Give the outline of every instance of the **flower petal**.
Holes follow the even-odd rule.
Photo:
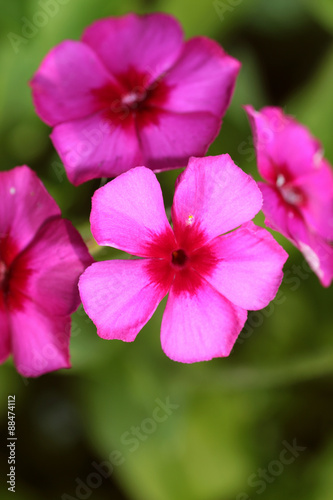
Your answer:
[[[265,223],[274,230],[278,231],[290,240],[303,254],[306,260],[313,271],[318,277],[322,285],[327,287],[331,284],[333,277],[333,245],[312,230],[306,223],[300,213],[284,203],[280,194],[276,189],[260,182],[260,187],[264,196],[263,211],[266,217]]]
[[[79,277],[88,265],[92,264],[93,260],[89,254],[87,248],[80,235],[70,221],[59,218],[55,218],[46,222],[39,231],[32,243],[15,261],[11,273],[11,287],[28,297],[40,307],[46,314],[63,316],[72,314],[80,304],[80,300],[77,286]]]
[[[162,255],[153,254],[152,245],[157,244],[159,239],[164,238],[174,241],[173,234],[165,213],[161,189],[155,175],[148,169],[144,167],[138,167],[123,174],[96,191],[92,199],[92,208],[90,220],[92,233],[98,244],[115,247],[132,254],[144,257],[157,257]],[[164,239],[161,248],[165,246]]]
[[[196,37],[185,43],[182,53],[176,63],[162,80],[171,88],[167,100],[163,107],[168,110],[184,113],[202,111],[209,112],[221,119],[229,105],[234,90],[236,79],[240,69],[240,62],[225,53],[220,45],[214,41],[203,37]]]
[[[278,173],[277,169],[281,168],[286,169],[289,174],[294,177],[308,173],[315,168],[319,158],[321,157],[321,146],[319,142],[311,136],[307,128],[297,122],[290,116],[284,114],[282,109],[275,107],[269,107],[263,108],[260,112],[256,112],[252,106],[245,106],[252,128],[257,156],[258,169],[263,178],[270,182],[276,183]]]
[[[193,294],[171,287],[162,322],[161,333],[161,342],[163,350],[167,356],[176,361],[190,363],[207,360],[217,357],[228,356],[247,318],[247,311],[234,305],[210,286],[204,279]]]
[[[331,284],[333,277],[333,244],[329,242],[313,231],[309,228],[301,217],[296,216],[289,219],[288,224],[289,234],[292,235],[289,239],[302,253],[309,266],[318,277],[323,286],[327,287]]]
[[[221,120],[212,114],[203,112],[185,113],[183,114],[158,110],[157,114],[154,108],[155,121],[150,119],[152,112],[141,113],[137,118],[138,128],[138,133],[143,154],[145,165],[155,171],[159,171],[172,168],[186,167],[190,155],[204,156],[210,144],[215,138],[221,126]]]
[[[61,124],[55,127],[51,135],[52,141],[65,167],[69,179],[75,186],[82,183],[95,178],[116,176],[134,166],[142,164],[142,157],[139,147],[135,125],[133,118],[127,117],[126,122],[112,123],[105,115],[104,110],[86,118]]]
[[[215,289],[236,305],[245,309],[256,310],[265,307],[275,297],[283,277],[282,268],[288,256],[281,246],[277,243],[267,230],[261,228],[250,222],[233,232],[213,240],[209,246],[217,261],[215,266],[211,268],[209,272],[203,276]]]
[[[36,110],[41,119],[51,126],[67,121],[82,118],[97,111],[100,107],[99,103],[94,94],[93,90],[113,84],[117,85],[113,77],[109,74],[92,49],[82,42],[68,40],[61,43],[52,49],[45,58],[31,81],[33,99]]]
[[[319,233],[319,235],[333,241],[333,174],[332,167],[324,160],[319,163],[317,168],[310,173],[295,180],[292,185],[300,189],[304,194],[306,202],[301,207],[302,214],[307,223],[311,226],[313,230]]]
[[[149,75],[153,81],[172,66],[179,54],[183,44],[183,37],[182,28],[175,18],[166,14],[155,13],[142,16],[130,14],[117,18],[108,18],[97,21],[87,28],[81,39],[94,50],[112,74],[121,75],[133,68],[137,71],[141,71]]]
[[[319,236],[318,235],[309,233],[303,239],[299,241],[297,246],[302,253],[312,270],[317,276],[324,287],[329,287],[333,280],[333,244],[328,242]]]
[[[95,324],[99,336],[106,339],[117,339],[129,342],[133,341],[138,333],[151,317],[159,303],[169,290],[174,275],[166,273],[162,274],[158,273],[160,265],[159,261],[152,261],[148,259],[142,260],[117,260],[95,263],[84,272],[79,281],[79,287],[81,298],[85,311]],[[164,277],[157,282],[156,276]]]
[[[324,287],[329,287],[333,279],[333,246],[332,242],[329,242],[317,234],[313,232],[309,228],[300,217],[296,217],[289,221],[290,231],[293,236],[290,240],[302,253],[305,259],[314,273],[315,273]]]
[[[17,167],[9,171],[0,172],[0,197],[2,201],[0,207],[0,241],[1,253],[6,253],[0,257],[6,262],[7,268],[17,255],[31,242],[39,228],[44,222],[48,218],[55,215],[60,215],[60,210],[56,203],[46,190],[44,186],[35,173],[27,166]]]
[[[278,189],[269,185],[260,182],[259,185],[263,195],[263,211],[266,217],[265,222],[267,226],[279,232],[289,239],[295,244],[301,239],[308,238],[308,234],[312,232],[310,228],[306,226],[302,213],[297,207],[286,203]]]
[[[25,377],[36,377],[49,372],[63,368],[70,368],[69,353],[69,349],[70,329],[71,321],[69,316],[45,315],[36,304],[27,299],[23,303],[21,308],[10,312],[11,323],[12,348],[15,366],[20,374]]]
[[[180,177],[176,188],[172,210],[172,217],[176,239],[181,241],[182,235],[185,231],[200,231],[206,236],[202,240],[202,244],[207,242],[223,233],[227,232],[252,219],[260,209],[262,204],[262,197],[259,189],[255,181],[238,167],[234,163],[228,154],[223,154],[215,157],[191,158],[187,168]]]
[[[260,182],[258,184],[263,196],[263,211],[266,217],[265,224],[273,229],[278,231],[288,238],[293,238],[292,233],[289,228],[290,221],[291,221],[296,217],[300,217],[299,211],[294,207],[286,203],[278,189],[273,186]]]

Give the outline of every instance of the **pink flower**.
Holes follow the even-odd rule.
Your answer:
[[[259,172],[267,183],[259,183],[263,194],[263,208],[266,218],[266,224],[284,235],[301,251],[312,269],[317,275],[323,286],[329,286],[333,278],[333,175],[331,167],[323,157],[320,143],[310,135],[309,131],[289,116],[284,114],[280,108],[270,107],[263,108],[260,112],[256,112],[251,106],[245,106],[253,131]]]
[[[228,154],[215,157],[191,158],[188,167],[178,179],[172,209],[173,230],[165,214],[161,189],[154,174],[145,167],[134,168],[96,191],[92,201],[91,224],[93,234],[98,244],[112,246],[144,258],[133,260],[117,260],[95,263],[84,272],[79,281],[80,293],[84,308],[97,327],[98,336],[108,339],[120,339],[127,342],[133,341],[140,330],[149,319],[164,296],[169,293],[161,329],[161,341],[164,352],[173,360],[189,363],[228,355],[247,318],[247,309],[259,309],[266,306],[274,297],[282,279],[282,266],[288,256],[267,231],[249,222],[261,208],[262,198],[255,181],[236,166]]]
[[[220,129],[222,118],[230,102],[240,65],[237,60],[227,55],[215,41],[202,37],[196,37],[184,43],[181,26],[174,18],[165,14],[156,13],[143,16],[131,14],[118,18],[108,18],[96,22],[86,29],[80,41],[64,41],[49,52],[31,82],[35,108],[42,120],[54,128],[50,137],[65,167],[69,180],[76,185],[94,178],[115,176],[135,166],[143,164],[155,171],[186,166],[189,156],[203,156]]]
[[[21,166],[7,172],[0,172],[0,193],[1,199],[0,222],[0,322],[1,326],[0,345],[0,363],[4,362],[12,352],[18,373],[27,377],[34,377],[57,369],[70,367],[69,357],[70,315],[78,306],[80,302],[77,286],[79,276],[92,260],[81,237],[69,221],[62,219],[58,206],[46,190],[34,172],[25,166]]]

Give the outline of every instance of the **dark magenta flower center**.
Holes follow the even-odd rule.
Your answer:
[[[141,73],[132,68],[125,74],[117,75],[117,83],[110,83],[109,85],[93,90],[92,93],[95,97],[97,109],[105,109],[107,119],[111,121],[126,124],[131,118],[135,117],[145,122],[156,122],[161,108],[168,98],[169,91],[168,87],[161,78],[151,81],[150,75],[146,73]]]
[[[1,291],[5,294],[7,294],[9,290],[9,273],[7,268],[4,262],[0,260],[0,291]]]
[[[130,108],[135,109],[139,107],[140,103],[144,101],[147,97],[148,93],[148,91],[141,87],[138,87],[133,89],[128,93],[124,95],[123,95],[121,100],[123,105],[127,106]]]
[[[188,258],[184,250],[180,249],[179,249],[172,252],[171,261],[174,266],[179,267],[184,267],[188,259]]]
[[[29,276],[29,272],[26,268],[27,263],[24,258],[18,259],[16,258],[18,254],[17,247],[11,238],[6,234],[0,241],[0,309],[6,309],[10,310],[14,309],[18,309],[22,306],[22,302],[24,295],[20,292],[25,289],[26,283]]]
[[[276,181],[276,185],[278,188],[283,198],[288,204],[296,206],[302,205],[305,201],[305,195],[299,187],[292,185],[292,183],[287,181],[283,174],[279,174]]]

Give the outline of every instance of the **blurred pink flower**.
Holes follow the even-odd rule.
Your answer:
[[[161,341],[164,352],[173,360],[190,363],[228,355],[247,318],[247,309],[259,309],[266,306],[274,297],[282,279],[282,267],[288,255],[267,231],[249,222],[261,208],[262,202],[261,194],[254,180],[235,165],[228,154],[205,158],[191,158],[188,166],[178,179],[172,209],[173,230],[165,214],[161,189],[154,174],[145,167],[134,168],[96,191],[92,201],[91,224],[93,234],[98,244],[112,246],[144,258],[133,260],[117,260],[95,263],[84,272],[79,281],[80,293],[84,308],[97,327],[98,336],[108,339],[120,339],[127,342],[133,341],[140,330],[149,319],[164,296],[169,293],[161,328]]]
[[[69,357],[70,315],[78,306],[80,302],[77,286],[79,276],[87,266],[93,262],[81,237],[69,221],[62,219],[59,208],[34,172],[25,165],[6,172],[0,172],[0,194],[1,198],[0,221],[0,322],[1,326],[0,345],[0,363],[4,362],[12,352],[17,370],[22,376],[33,377],[58,369],[70,367]]]
[[[156,171],[185,166],[190,156],[203,156],[219,131],[222,117],[230,103],[240,65],[237,60],[227,55],[216,42],[204,37],[196,37],[184,43],[182,29],[177,20],[167,14],[156,13],[143,16],[129,14],[119,18],[108,18],[96,22],[86,29],[80,41],[64,41],[49,52],[31,81],[34,105],[40,118],[54,129],[50,137],[65,167],[69,180],[76,185],[94,178],[115,176],[135,166],[143,164]]]
[[[272,107],[263,108],[260,112],[256,112],[251,106],[246,106],[253,132],[257,156],[258,170],[267,183],[259,183],[263,196],[263,208],[268,226],[280,232],[292,242],[303,254],[312,269],[317,275],[323,286],[329,286],[333,278],[333,173],[330,165],[323,157],[320,143],[310,135],[309,131],[290,116],[284,114],[280,108]]]

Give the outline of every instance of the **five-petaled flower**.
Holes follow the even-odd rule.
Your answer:
[[[69,180],[76,185],[94,178],[115,176],[135,166],[144,165],[155,171],[186,166],[190,156],[203,156],[219,131],[222,119],[231,99],[240,65],[237,60],[227,55],[216,42],[204,37],[196,37],[184,43],[181,26],[174,18],[166,14],[155,13],[143,16],[129,14],[119,18],[108,18],[96,22],[86,29],[80,41],[64,41],[50,51],[34,76],[31,83],[35,108],[41,119],[53,128],[51,139],[64,164]]]
[[[23,376],[31,377],[62,368],[70,367],[69,357],[70,315],[78,306],[80,302],[77,286],[79,276],[87,266],[93,262],[81,237],[69,221],[62,219],[59,208],[34,172],[27,167],[15,167],[10,171],[0,173],[0,191],[1,199],[0,222],[0,362],[5,361],[12,352],[17,371]]]
[[[333,278],[333,176],[332,168],[323,157],[320,143],[310,135],[309,131],[291,117],[284,114],[280,108],[270,107],[263,108],[260,112],[256,112],[251,106],[245,106],[253,131],[259,172],[266,182],[259,184],[263,194],[263,208],[266,218],[266,224],[284,235],[301,251],[312,269],[317,275],[323,286],[329,286]]]
[[[97,327],[98,334],[103,338],[133,341],[140,330],[149,319],[164,296],[169,293],[161,328],[161,341],[164,352],[173,360],[190,363],[228,355],[247,318],[247,309],[259,309],[266,306],[275,296],[282,279],[282,270],[287,254],[265,229],[256,226],[250,221],[262,207],[262,196],[254,180],[235,165],[228,154],[215,157],[191,158],[188,166],[178,179],[172,209],[173,230],[166,217],[161,190],[155,175],[146,167],[137,167],[123,174],[96,191],[92,199],[91,228],[98,245],[109,245],[143,258],[140,259],[98,262],[87,268],[79,280],[80,294],[84,308]]]

